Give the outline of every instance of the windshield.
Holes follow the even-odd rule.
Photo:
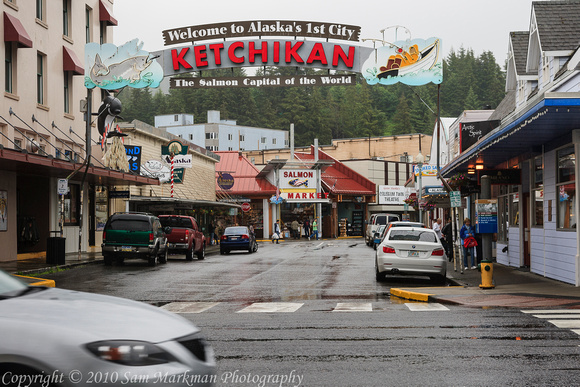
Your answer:
[[[389,240],[398,241],[417,241],[426,242],[437,243],[436,235],[433,231],[428,229],[418,230],[397,230],[393,229],[389,235]]]
[[[249,232],[247,228],[245,227],[229,227],[225,229],[224,235],[236,235],[249,234]]]
[[[114,219],[109,223],[107,230],[120,230],[141,231],[150,231],[151,229],[148,219],[122,218]]]
[[[1,270],[0,271],[0,295],[17,291],[21,291],[27,288],[27,285],[19,279],[14,277],[11,275]]]
[[[159,217],[160,221],[163,227],[187,228],[193,228],[191,220],[189,218],[173,217]]]

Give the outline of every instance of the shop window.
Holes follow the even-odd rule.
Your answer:
[[[502,242],[506,242],[510,239],[508,237],[509,219],[509,205],[510,201],[509,200],[510,196],[502,196],[498,198],[498,241]]]
[[[509,200],[510,212],[510,225],[513,226],[519,226],[520,218],[519,206],[520,202],[519,193],[515,193],[513,194],[508,196]]]
[[[544,204],[543,169],[543,157],[541,156],[534,159],[534,166],[533,183],[534,185],[532,194],[534,198],[532,203],[533,207],[533,212],[534,216],[533,221],[535,226],[543,226],[544,222],[543,223],[544,209],[543,211]]]
[[[64,226],[78,226],[79,224],[80,195],[80,186],[73,184],[69,184],[69,193],[64,196]]]
[[[576,228],[575,203],[575,155],[573,145],[557,151],[558,170],[556,192],[558,205],[557,206],[557,228],[562,229],[569,229]]]

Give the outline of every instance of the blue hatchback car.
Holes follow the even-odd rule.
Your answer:
[[[232,227],[227,227],[222,236],[220,242],[220,254],[227,254],[233,250],[245,250],[252,253],[258,250],[258,246],[254,234],[250,232],[249,228],[245,226],[234,226]]]

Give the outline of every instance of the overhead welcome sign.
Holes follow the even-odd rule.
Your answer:
[[[162,67],[164,74],[169,76],[215,69],[260,66],[313,68],[363,74],[369,84],[389,84],[398,82],[416,85],[442,82],[441,40],[436,38],[399,42],[376,49],[352,44],[359,41],[360,27],[336,23],[272,20],[232,22],[175,28],[163,31],[163,36],[166,46],[181,44],[186,45],[153,53]],[[195,77],[189,78],[174,78],[171,82],[171,88],[243,87],[321,85],[354,84],[355,77],[351,75],[341,76],[330,74],[324,77],[299,75],[287,78],[277,77],[241,77],[228,79]],[[297,39],[298,37],[313,38],[320,40]],[[259,37],[256,39],[242,40],[246,37]]]

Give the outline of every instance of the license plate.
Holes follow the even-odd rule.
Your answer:
[[[130,246],[122,246],[121,249],[121,251],[126,252],[130,252],[134,249]]]
[[[230,237],[230,240],[236,240],[239,238],[237,237]]]
[[[419,252],[417,251],[409,251],[408,254],[409,257],[419,257]]]

